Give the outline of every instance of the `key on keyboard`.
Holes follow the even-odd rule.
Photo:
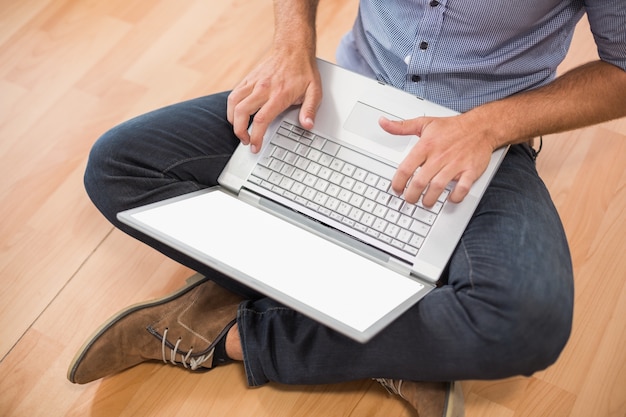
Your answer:
[[[264,194],[268,191],[279,195],[293,203],[292,207],[345,232],[390,254],[409,261],[418,253],[449,193],[447,188],[433,207],[427,208],[420,203],[410,204],[396,196],[390,188],[395,168],[335,142],[284,121],[270,142],[267,154],[255,168],[249,180]]]

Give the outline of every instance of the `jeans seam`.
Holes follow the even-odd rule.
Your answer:
[[[240,334],[242,343],[241,344],[244,355],[244,368],[248,377],[248,384],[251,386],[257,386],[261,385],[255,376],[252,368],[249,364],[250,358],[249,360],[248,344],[246,340],[246,336],[245,325],[242,325],[246,320],[245,316],[249,314],[253,314],[257,316],[263,316],[267,313],[281,311],[292,312],[294,311],[286,307],[272,307],[263,311],[259,311],[240,306],[238,312],[238,320]]]
[[[464,239],[461,239],[461,240],[460,244],[463,249],[463,253],[465,257],[467,265],[468,265],[468,277],[472,290],[476,289],[475,288],[473,278],[473,268],[471,260],[471,258],[468,253],[466,246],[464,243]]]
[[[237,321],[239,326],[239,330],[241,342],[243,357],[243,363],[249,386],[256,386],[260,384],[258,384],[252,368],[249,364],[249,356],[247,339],[247,335],[245,329],[244,322],[246,321],[244,311],[247,312],[247,310],[240,306],[238,310],[238,316]]]

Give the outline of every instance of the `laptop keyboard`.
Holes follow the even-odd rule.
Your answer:
[[[391,179],[395,172],[395,168],[380,161],[323,137],[286,122],[282,122],[281,126],[270,142],[269,148],[250,176],[249,181],[263,190],[279,195],[290,202],[291,207],[347,233],[392,255],[410,262],[418,252],[442,208],[449,192],[447,188],[434,206],[427,208],[422,205],[421,200],[416,204],[410,204],[395,195],[391,188]]]

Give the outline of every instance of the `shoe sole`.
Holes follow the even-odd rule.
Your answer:
[[[78,351],[71,362],[68,370],[67,377],[70,382],[75,383],[74,377],[78,366],[84,357],[96,340],[113,325],[128,315],[145,308],[157,306],[171,301],[185,294],[200,285],[211,279],[204,277],[198,279],[196,274],[188,279],[186,285],[178,290],[163,297],[135,304],[128,307],[120,311],[99,327],[87,340]]]
[[[449,384],[444,405],[443,417],[465,417],[464,397],[462,387],[460,382],[456,381],[449,382]]]

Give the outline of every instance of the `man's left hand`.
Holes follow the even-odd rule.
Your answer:
[[[464,199],[473,184],[487,168],[492,153],[495,149],[491,141],[462,121],[461,116],[443,117],[444,118],[424,117],[399,121],[392,121],[385,118],[380,119],[380,126],[391,135],[418,135],[420,139],[398,168],[392,182],[392,189],[399,195],[403,194],[406,201],[410,203],[416,203],[424,191],[423,204],[428,207],[433,206],[450,181],[456,181],[454,188],[448,197],[450,201],[457,203]]]

